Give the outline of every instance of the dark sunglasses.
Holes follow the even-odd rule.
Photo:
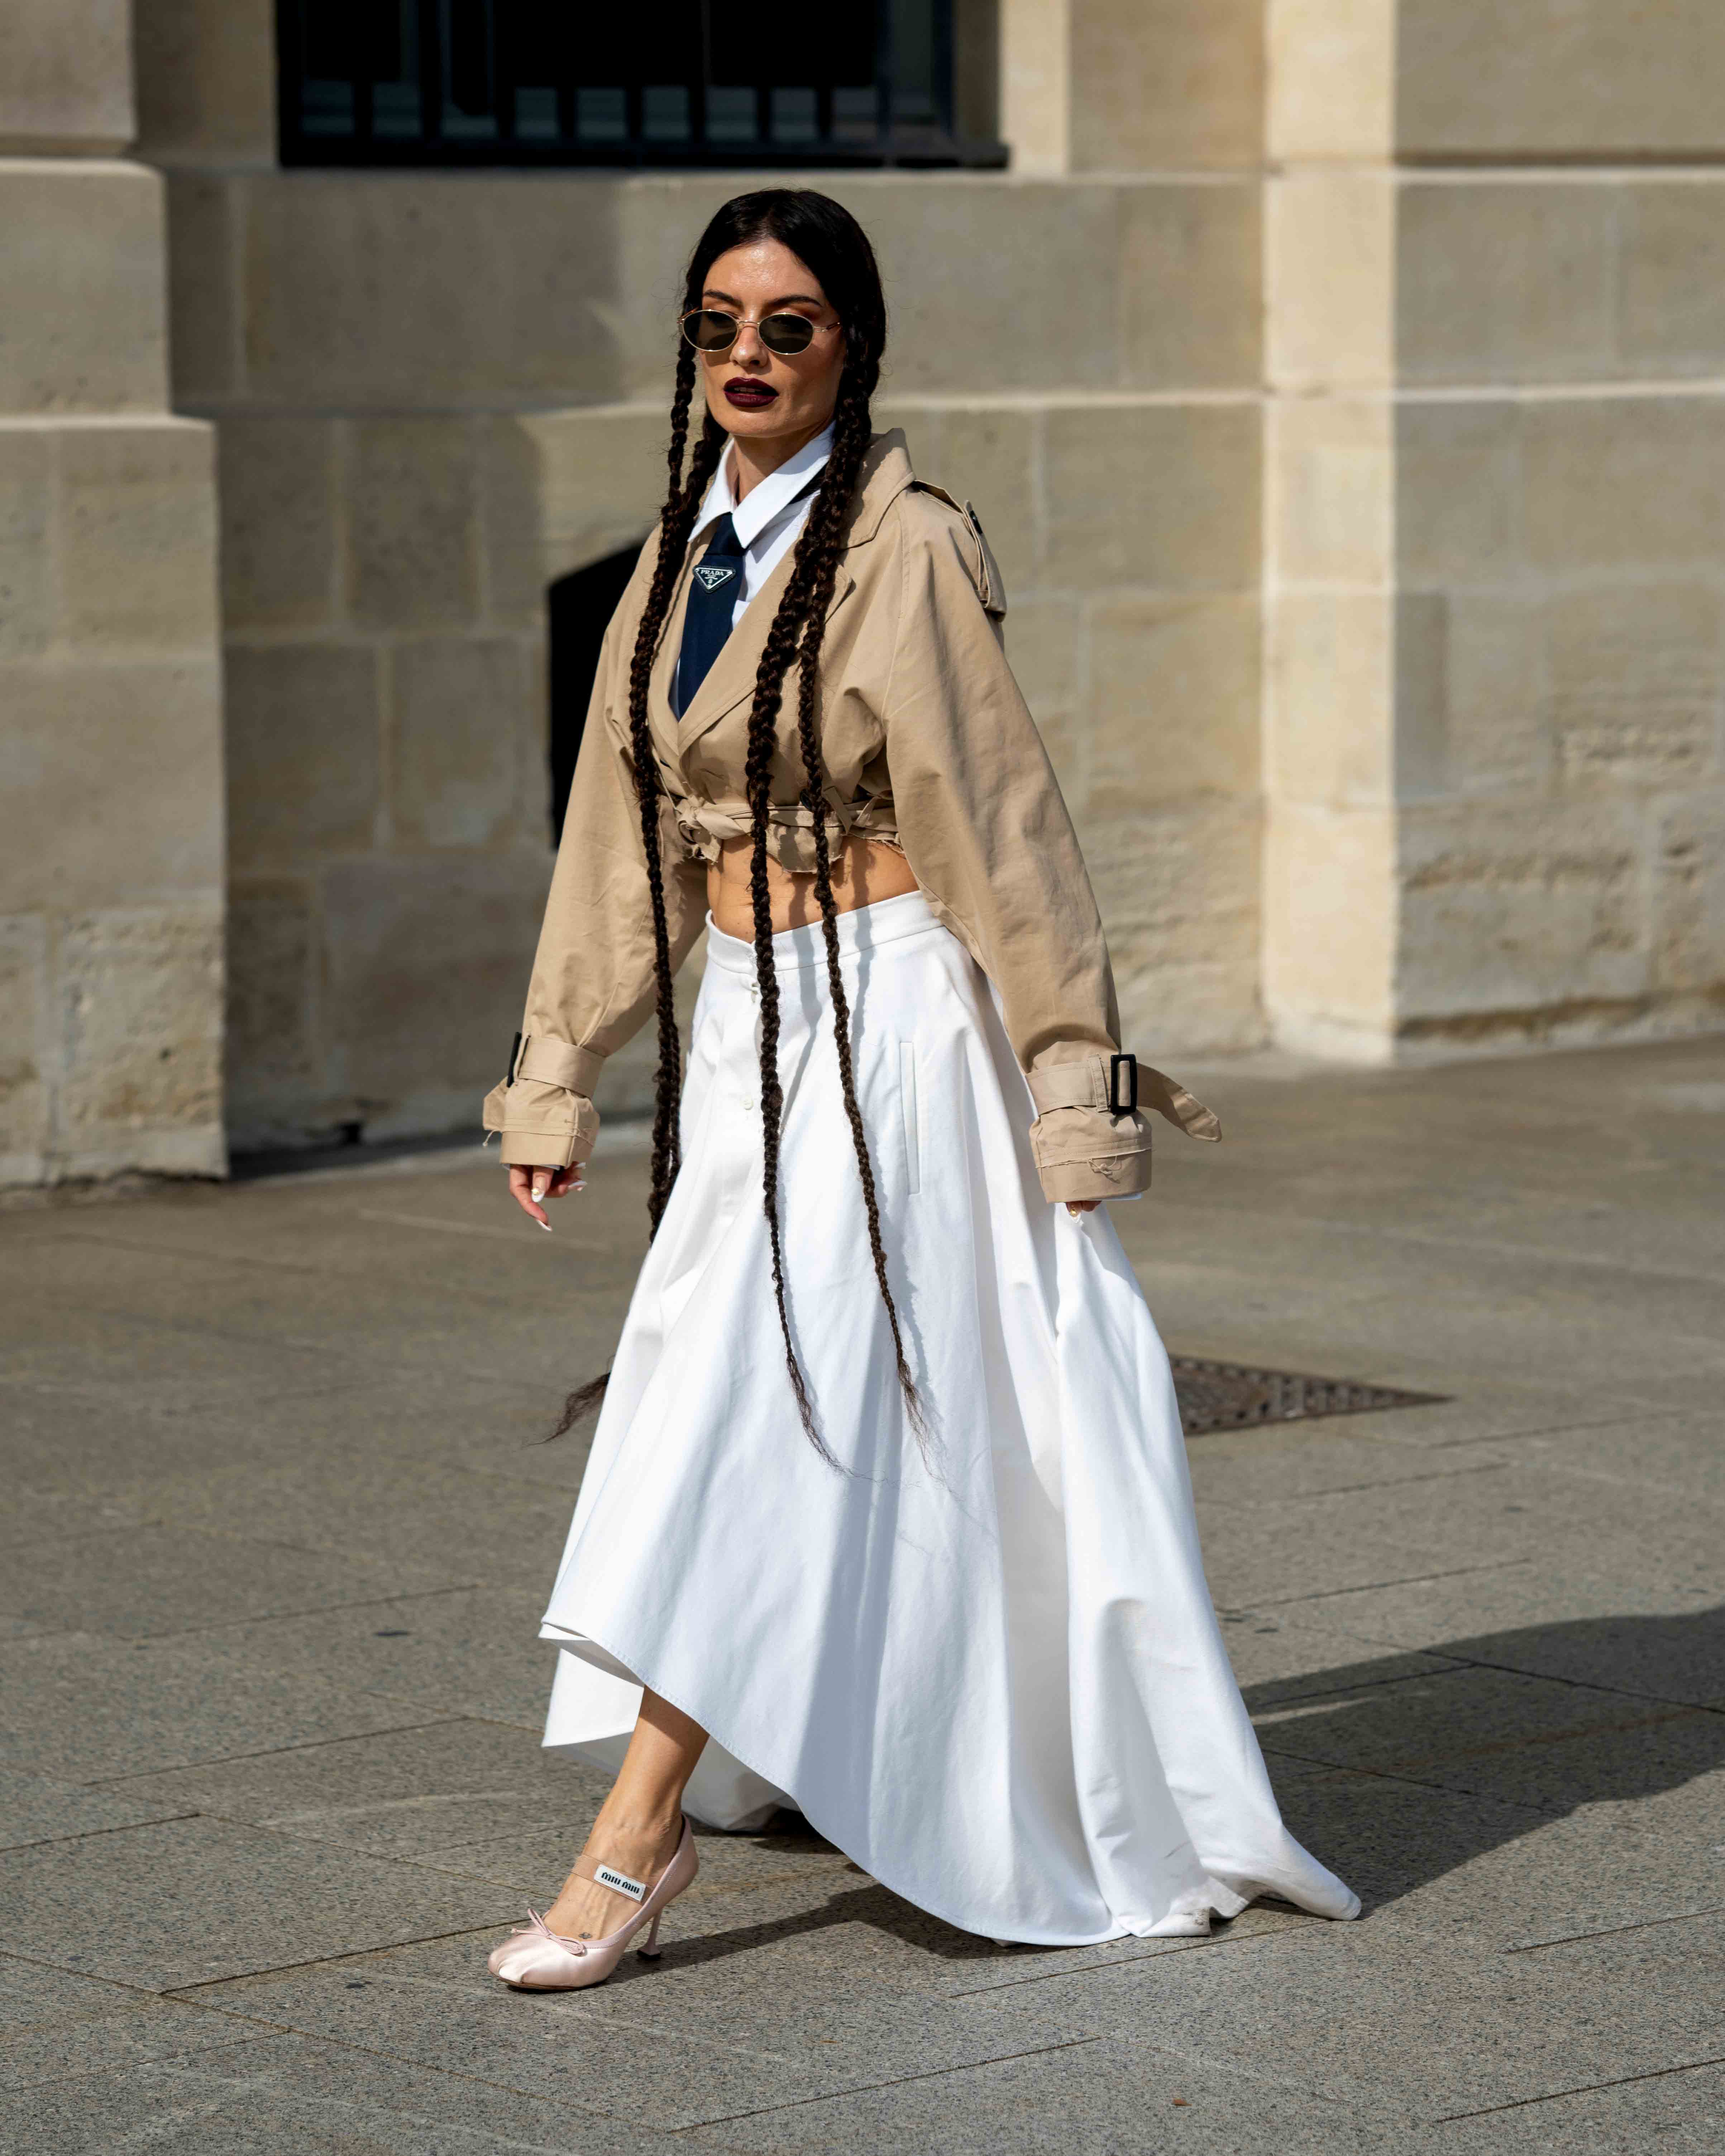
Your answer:
[[[744,320],[721,309],[696,309],[684,314],[680,324],[683,337],[698,352],[719,354],[731,349],[745,323]],[[820,326],[797,312],[780,311],[767,315],[754,325],[762,346],[778,356],[793,356],[808,351]]]

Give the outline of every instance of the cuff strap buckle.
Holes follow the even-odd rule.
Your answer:
[[[1111,1054],[1109,1060],[1109,1106],[1111,1113],[1136,1112],[1138,1106],[1138,1067],[1136,1055],[1129,1051]],[[1123,1098],[1122,1081],[1123,1068],[1127,1081]]]

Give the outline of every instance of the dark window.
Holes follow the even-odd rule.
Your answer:
[[[556,580],[548,589],[550,823],[553,845],[560,843],[566,806],[605,632],[638,560],[640,548],[637,543]]]
[[[584,8],[570,0],[278,0],[280,151],[286,165],[1004,165],[1006,152],[991,141],[968,139],[975,99],[955,92],[955,9],[968,44],[990,43],[978,0],[637,0],[637,4]]]

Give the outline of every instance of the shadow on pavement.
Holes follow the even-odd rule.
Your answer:
[[[1667,1794],[1725,1765],[1725,1604],[1686,1614],[1579,1619],[1440,1642],[1425,1650],[1451,1667],[1409,1676],[1404,1651],[1302,1677],[1298,1698],[1289,1700],[1285,1684],[1247,1687],[1270,1768],[1293,1831],[1359,1891],[1369,1911],[1586,1806],[1626,1804]],[[1353,1770],[1314,1778],[1312,1768]]]

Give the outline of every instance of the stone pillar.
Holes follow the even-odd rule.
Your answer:
[[[33,1183],[138,1170],[219,1175],[225,1168],[221,1116],[223,805],[212,439],[207,429],[169,416],[167,380],[165,236],[161,182],[116,155],[133,136],[129,12],[124,0],[11,0],[0,26],[0,711],[7,759],[8,829],[0,853],[0,1183]]]
[[[1394,0],[1271,0],[1265,217],[1266,357],[1263,995],[1273,1039],[1299,1051],[1375,1060],[1386,1053],[1394,1029],[1395,815],[1393,760],[1396,621],[1394,460],[1394,171],[1392,108]]]
[[[1291,1047],[1370,1060],[1707,1029],[1725,1014],[1725,321],[1718,234],[1725,228],[1725,15],[1702,0],[1635,12],[1599,0],[1271,0],[1268,90],[1265,997],[1275,1037]]]
[[[952,326],[941,352],[911,344],[894,360],[894,403],[932,391],[932,405],[906,414],[920,470],[973,495],[1003,561],[1011,604],[1005,635],[1077,822],[1108,929],[1127,1038],[1140,1052],[1173,1055],[1251,1048],[1263,1034],[1259,992],[1260,767],[1260,199],[1263,145],[1263,0],[1001,0],[1002,131],[1013,151],[1012,175],[985,198],[993,244],[947,254]],[[899,322],[922,324],[894,295]]]

